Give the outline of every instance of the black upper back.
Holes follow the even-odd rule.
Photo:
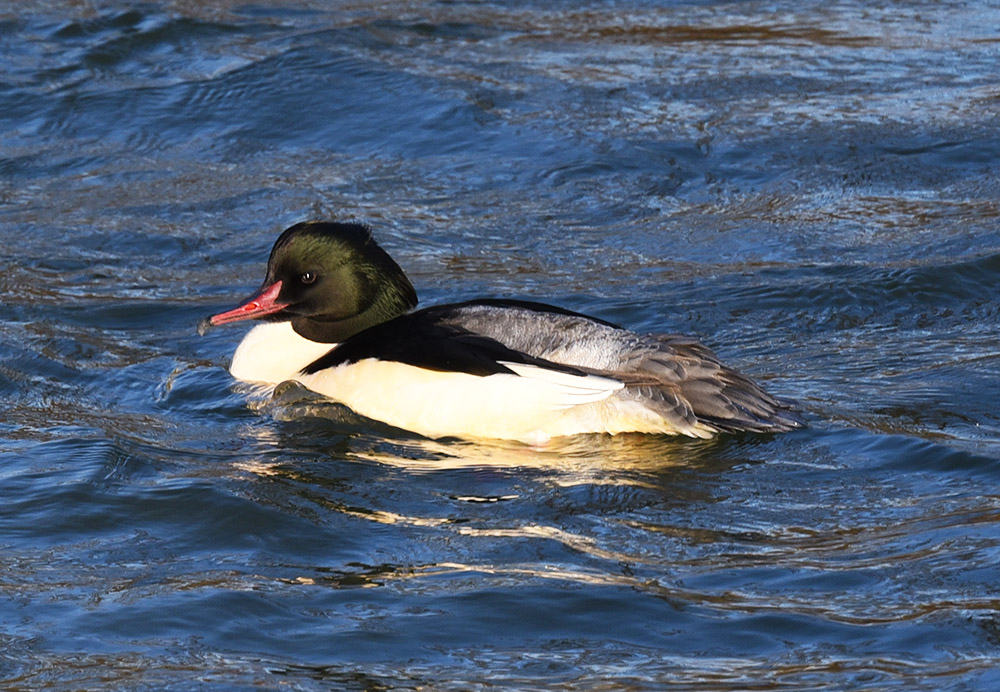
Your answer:
[[[524,301],[510,301],[491,299],[431,307],[393,319],[365,330],[351,337],[305,368],[302,372],[309,374],[328,368],[369,358],[403,363],[431,370],[460,372],[480,376],[502,373],[514,374],[503,362],[534,365],[577,375],[587,374],[580,369],[535,357],[508,347],[496,339],[472,332],[455,323],[455,316],[464,307],[478,305],[532,309],[576,316],[578,314],[552,306]]]

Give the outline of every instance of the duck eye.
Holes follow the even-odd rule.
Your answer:
[[[300,274],[300,279],[301,283],[308,285],[314,283],[317,277],[315,272],[308,271]]]

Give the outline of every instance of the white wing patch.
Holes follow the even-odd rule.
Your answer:
[[[596,375],[577,375],[537,366],[500,361],[505,366],[521,377],[547,383],[555,386],[553,405],[562,409],[603,400],[624,387],[623,383],[617,380]]]

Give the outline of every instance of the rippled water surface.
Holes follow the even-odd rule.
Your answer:
[[[144,3],[64,2],[0,4],[0,687],[8,689],[996,690],[1000,685],[1000,360],[999,352],[1000,219],[1000,7],[991,3],[739,2]],[[708,442],[652,436],[581,436],[542,448],[415,438],[362,419],[290,386],[264,401],[236,387],[224,368],[243,331],[238,326],[197,336],[198,319],[233,305],[259,285],[270,244],[285,225],[308,218],[363,219],[408,272],[426,304],[485,295],[543,299],[642,330],[691,332],[806,411],[809,429],[781,436],[731,436]]]

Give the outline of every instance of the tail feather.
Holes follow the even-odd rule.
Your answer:
[[[689,337],[665,335],[648,337],[641,346],[629,353],[627,371],[641,384],[631,385],[626,381],[626,391],[637,396],[663,416],[678,423],[680,431],[695,426],[721,432],[781,432],[803,427],[804,421],[792,411],[791,403],[774,397],[748,377],[724,365],[710,349]]]

